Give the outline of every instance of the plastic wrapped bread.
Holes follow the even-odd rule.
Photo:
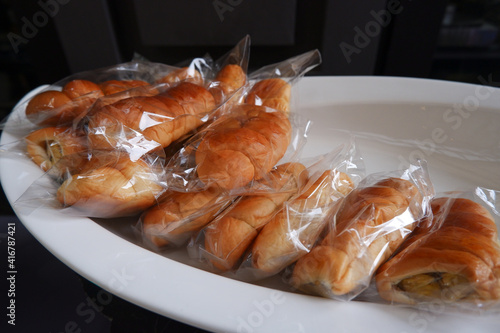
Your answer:
[[[372,277],[377,268],[395,252],[398,247],[416,226],[419,220],[428,214],[427,204],[433,193],[425,168],[413,168],[398,175],[398,172],[370,176],[346,197],[333,219],[326,235],[321,242],[296,263],[290,281],[294,287],[305,292],[342,300],[350,300],[358,295],[369,286]]]
[[[305,166],[300,163],[284,163],[273,169],[268,176],[261,181],[254,184],[248,192],[243,195],[232,205],[198,233],[191,242],[189,246],[193,257],[206,261],[219,272],[233,269],[237,264],[260,230],[274,215],[280,211],[284,202],[297,194],[307,181],[308,173]]]
[[[495,218],[480,200],[458,196],[452,193],[433,200],[431,204],[433,215],[422,221],[413,233],[393,257],[381,266],[375,277],[376,286],[380,296],[391,303],[414,305],[427,302],[441,302],[445,304],[459,304],[465,307],[487,307],[500,301],[500,246]]]

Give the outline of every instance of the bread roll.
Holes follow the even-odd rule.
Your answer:
[[[291,124],[286,114],[278,111],[271,111],[265,107],[249,105],[238,105],[233,107],[228,115],[222,117],[208,128],[197,149],[196,154],[197,172],[200,179],[207,184],[214,184],[226,189],[232,189],[245,186],[254,180],[258,180],[271,171],[273,167],[284,155],[288,147],[291,137]]]
[[[90,93],[97,92],[97,97],[103,96],[103,93],[99,85],[91,81],[87,80],[79,79],[75,79],[77,80],[72,80],[65,84],[62,90],[63,93],[67,95],[70,99],[74,99],[85,95]]]
[[[285,112],[289,112],[290,108],[291,89],[291,85],[282,79],[278,78],[273,78],[271,79],[265,79],[257,82],[249,92],[246,98],[246,103],[256,105],[261,105]]]
[[[183,82],[155,96],[143,96],[126,98],[105,106],[91,114],[88,119],[88,133],[90,145],[95,148],[108,149],[117,147],[120,143],[127,140],[127,132],[137,132],[143,135],[146,139],[155,141],[165,148],[175,140],[195,129],[203,123],[201,117],[215,108],[215,103],[211,94],[203,87],[187,82]]]
[[[28,119],[33,123],[42,126],[63,126],[71,122],[80,115],[88,110],[103,93],[97,84],[87,80],[72,80],[65,84],[62,91],[52,90],[44,91],[34,96],[27,104],[25,112]]]
[[[149,243],[160,248],[169,245],[179,246],[186,241],[191,235],[191,233],[200,229],[214,219],[216,215],[231,203],[234,197],[225,195],[223,191],[212,187],[205,190],[193,192],[178,192],[170,191],[163,196],[158,204],[150,208],[141,216],[142,232],[145,240]]]
[[[263,194],[258,189],[261,184],[256,185],[257,193],[243,196],[237,203],[233,204],[223,216],[209,224],[204,230],[204,251],[208,253],[207,257],[214,266],[223,271],[233,268],[257,234],[259,229],[263,227],[281,208],[284,202],[292,197],[300,190],[307,180],[307,170],[301,163],[286,163],[276,167],[264,182],[266,190]]]
[[[251,254],[251,261],[254,268],[268,275],[275,274],[294,262],[310,250],[326,225],[328,216],[337,201],[351,191],[354,186],[349,176],[336,170],[327,170],[310,186],[300,196],[286,204],[284,209],[277,214],[266,224],[257,237],[252,247]]]
[[[25,141],[27,145],[27,151],[28,155],[43,171],[47,171],[54,165],[64,156],[71,155],[87,149],[86,142],[86,138],[82,132],[74,131],[68,127],[47,127],[34,131],[25,137]]]
[[[434,218],[422,221],[397,254],[380,267],[375,278],[377,288],[381,297],[390,302],[412,304],[435,301],[477,303],[496,301],[500,300],[500,249],[496,225],[490,213],[478,203],[468,199],[460,198],[443,197],[434,200],[431,204]]]
[[[203,85],[204,81],[202,75],[194,67],[191,66],[187,67],[183,67],[175,70],[161,78],[156,82],[159,83],[176,84],[182,81],[187,81],[199,85]]]
[[[67,95],[62,92],[53,90],[49,90],[40,93],[31,98],[26,107],[26,111],[25,112],[27,117],[32,123],[44,126],[55,126],[61,123],[66,123],[74,117],[73,111],[74,109],[71,104],[71,100]]]
[[[321,242],[297,262],[294,268],[291,282],[294,287],[306,292],[331,298],[342,297],[353,297],[367,287],[373,273],[397,248],[414,228],[419,217],[415,216],[412,212],[417,212],[422,202],[422,198],[417,187],[407,180],[396,178],[389,178],[378,182],[374,186],[361,187],[353,190],[345,199],[335,217],[335,223]]]
[[[105,153],[101,155],[97,153],[84,165],[80,172],[72,175],[62,183],[57,192],[57,200],[65,207],[73,207],[89,217],[109,218],[135,215],[154,205],[163,189],[158,178],[161,173],[157,166],[151,165],[142,160],[132,161],[128,155],[119,153]]]
[[[99,86],[104,94],[105,95],[109,95],[114,94],[128,90],[137,87],[150,85],[146,81],[140,80],[109,80],[103,82],[99,84]]]
[[[227,100],[233,94],[239,89],[245,85],[246,81],[246,74],[242,67],[238,65],[234,64],[228,64],[223,67],[217,74],[215,79],[210,85],[209,91],[211,92],[215,99],[217,105],[219,105]]]

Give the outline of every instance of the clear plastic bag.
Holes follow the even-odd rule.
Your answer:
[[[498,191],[478,187],[473,191],[458,191],[441,193],[431,201],[432,215],[422,220],[414,231],[393,256],[379,268],[373,282],[379,297],[366,298],[383,303],[387,302],[395,305],[428,308],[429,304],[445,309],[451,308],[470,311],[500,311],[500,242],[498,236],[499,208]]]
[[[420,220],[430,214],[428,206],[430,200],[434,195],[434,190],[427,171],[426,165],[422,162],[407,169],[369,175],[347,196],[330,220],[324,237],[319,244],[297,262],[291,270],[289,280],[292,286],[302,291],[340,300],[351,300],[368,287],[374,273],[381,264],[394,253],[397,248],[417,225]]]
[[[277,214],[282,208],[284,203],[300,193],[308,179],[308,170],[302,163],[291,162],[279,165],[271,171],[267,177],[257,182],[244,194],[239,197],[234,203],[194,236],[188,245],[188,250],[191,257],[208,264],[209,268],[220,273],[234,269],[247,249],[258,234],[259,230]]]
[[[295,148],[302,146],[309,123],[308,121],[290,112],[291,106],[290,96],[292,84],[296,82],[309,70],[320,63],[319,53],[315,50],[267,67],[250,76],[251,80],[243,89],[244,91],[239,103],[231,103],[218,110],[215,120],[204,127],[195,135],[173,156],[168,165],[170,177],[169,186],[180,191],[187,189],[198,189],[209,186],[217,186],[229,191],[242,188],[259,179],[270,172],[272,168],[289,153],[290,147]]]
[[[164,173],[164,160],[161,156],[150,154],[135,158],[123,151],[92,150],[67,155],[63,157],[38,179],[14,202],[14,206],[21,215],[28,215],[34,213],[36,209],[45,208],[54,208],[65,214],[73,216],[83,216],[97,218],[112,218],[137,215],[157,203],[157,200],[165,190]]]
[[[329,153],[305,160],[303,164],[307,166],[308,178],[306,185],[299,192],[284,203],[281,208],[260,228],[238,263],[232,270],[225,273],[225,275],[244,281],[257,281],[278,274],[309,251],[318,240],[328,221],[328,217],[335,209],[341,200],[360,180],[364,175],[364,165],[355,148],[354,142],[349,142],[338,147]],[[203,255],[207,251],[199,251]]]

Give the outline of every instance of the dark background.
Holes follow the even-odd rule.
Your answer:
[[[323,63],[307,75],[364,75],[416,77],[481,84],[488,80],[492,85],[500,80],[500,52],[497,31],[500,24],[500,0],[437,0],[431,1],[359,0],[355,1],[325,0],[187,0],[183,1],[167,0],[0,0],[0,119],[5,118],[18,100],[30,90],[40,85],[53,83],[73,73],[112,65],[130,60],[136,53],[152,61],[176,65],[192,58],[209,54],[214,58],[221,56],[247,34],[251,36],[250,71],[317,48],[322,54]],[[95,304],[96,316],[88,323],[74,313],[80,304],[96,297],[101,290],[78,276],[44,249],[21,224],[17,223],[18,262],[24,272],[18,280],[19,302],[18,326],[11,332],[62,332],[75,317],[82,332],[194,332],[198,330],[138,308],[115,297],[105,306]],[[1,237],[5,238],[8,222],[18,222],[4,195],[0,192]]]

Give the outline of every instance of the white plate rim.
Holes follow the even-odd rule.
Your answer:
[[[159,314],[211,331],[230,332],[247,330],[267,332],[290,331],[302,332],[311,327],[326,331],[341,327],[345,331],[357,331],[363,327],[382,327],[373,314],[383,314],[387,307],[376,304],[344,303],[291,293],[279,292],[266,288],[224,278],[174,261],[144,249],[124,240],[85,218],[65,216],[49,209],[42,209],[35,215],[23,215],[16,211],[21,221],[43,246],[74,271],[115,295]],[[305,77],[298,84],[299,102],[312,106],[325,104],[422,102],[435,103],[463,103],[465,99],[476,98],[480,107],[497,108],[500,104],[500,89],[478,85],[437,80],[391,77],[340,76],[336,77]],[[11,205],[33,179],[42,174],[35,167],[20,159],[11,159],[0,156],[0,180]],[[21,180],[13,180],[13,165],[20,165],[28,171]],[[408,315],[408,310],[392,306],[391,311],[400,318]],[[354,318],[366,315],[367,320],[361,326]],[[9,142],[12,138],[4,131],[1,143]],[[271,305],[272,300],[273,314],[268,316],[264,305]],[[489,98],[479,98],[487,92],[491,92]],[[337,314],[328,319],[326,314],[331,312]],[[234,295],[238,295],[238,301],[234,302]]]

